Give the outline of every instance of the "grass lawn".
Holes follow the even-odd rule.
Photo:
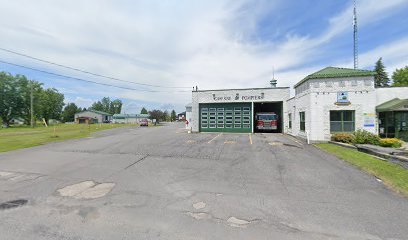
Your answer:
[[[369,173],[374,175],[382,180],[386,185],[403,194],[408,197],[408,170],[401,167],[401,166],[384,161],[383,161],[368,154],[360,152],[356,150],[347,148],[340,146],[328,143],[324,143],[320,144],[316,144],[316,146],[332,154],[333,154],[339,158],[348,162]]]
[[[44,126],[32,128],[24,126],[20,127],[0,128],[0,152],[4,152],[24,148],[36,146],[50,142],[54,142],[78,138],[89,137],[91,133],[103,130],[128,126],[137,126],[134,124],[129,125],[125,124],[93,124],[89,125],[83,124],[60,124],[54,126],[44,127]],[[55,132],[53,131],[55,126]]]

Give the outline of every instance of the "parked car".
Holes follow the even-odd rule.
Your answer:
[[[260,113],[256,113],[256,128],[259,130],[277,130],[278,128],[278,116],[276,113],[272,112],[258,112]]]
[[[146,126],[147,128],[148,124],[148,120],[146,119],[142,119],[140,122],[140,126]]]

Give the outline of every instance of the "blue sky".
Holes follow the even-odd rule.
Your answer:
[[[84,79],[136,89],[141,91],[128,90],[86,83],[49,75],[0,63],[0,71],[23,74],[29,78],[43,82],[46,87],[53,87],[65,94],[66,102],[74,102],[82,107],[86,107],[105,96],[121,99],[124,103],[124,111],[128,113],[139,112],[142,107],[183,111],[184,105],[191,101],[191,87],[197,85],[202,89],[267,87],[274,67],[279,86],[291,86],[307,75],[327,66],[352,67],[353,40],[352,35],[352,1],[299,0],[295,1],[269,0],[158,1],[149,0],[141,1],[112,1],[92,0],[84,1],[18,0],[12,1],[0,0],[2,11],[0,18],[0,47],[58,63],[125,80],[163,86],[166,88],[140,86],[97,77],[50,65],[1,51],[0,60],[28,66]],[[359,68],[372,69],[376,60],[382,56],[389,73],[408,64],[408,0],[375,1],[371,0],[358,0],[359,36]],[[142,90],[152,90],[160,92],[147,92]],[[179,89],[167,87],[186,87]]]

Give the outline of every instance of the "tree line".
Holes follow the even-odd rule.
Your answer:
[[[408,86],[408,66],[406,66],[400,69],[397,69],[393,72],[392,77],[393,81],[391,85],[391,80],[388,75],[389,74],[385,71],[385,67],[382,61],[382,58],[378,58],[380,59],[376,62],[374,71],[376,72],[375,78],[375,86],[377,87],[381,87],[396,86],[394,87]]]
[[[64,95],[54,88],[43,88],[43,84],[37,81],[29,80],[23,75],[18,74],[14,76],[9,73],[4,72],[0,72],[0,117],[3,123],[7,126],[9,126],[11,121],[18,118],[22,119],[26,124],[30,124],[31,118],[31,112],[33,112],[34,119],[43,119],[48,123],[49,119],[59,119],[62,113],[62,109],[64,105]],[[33,103],[33,111],[31,111],[31,100]]]

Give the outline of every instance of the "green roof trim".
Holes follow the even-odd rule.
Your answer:
[[[112,116],[112,114],[106,112],[90,109],[88,110],[86,111],[88,111],[100,114],[105,115]]]
[[[377,106],[376,108],[377,112],[393,111],[394,110],[400,108],[405,105],[408,105],[408,99],[403,99],[395,98],[391,100],[383,103]]]
[[[376,73],[373,71],[357,69],[344,68],[334,67],[326,67],[326,68],[311,74],[307,76],[295,85],[294,87],[296,87],[310,79],[331,78],[336,78],[353,77],[374,76]]]

